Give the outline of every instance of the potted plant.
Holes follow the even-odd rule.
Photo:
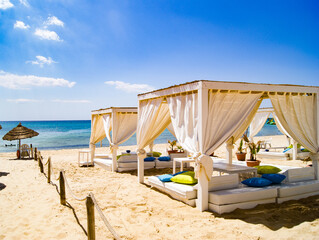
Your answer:
[[[170,141],[169,139],[168,142],[170,146],[170,150],[167,150],[168,154],[175,153],[177,152],[177,150],[173,148],[176,146],[176,140]]]
[[[178,145],[177,148],[179,150],[177,150],[179,153],[183,153],[184,152],[184,148],[183,150],[182,146]]]
[[[236,154],[238,160],[241,161],[245,161],[246,159],[246,152],[243,152],[244,148],[243,147],[243,142],[244,142],[242,138],[239,144],[238,151]]]
[[[250,160],[246,160],[247,166],[250,167],[259,166],[260,162],[261,161],[256,159],[257,155],[258,151],[259,153],[261,142],[263,141],[259,141],[256,143],[252,142],[254,141],[249,140],[246,134],[245,133],[243,138],[250,150]]]

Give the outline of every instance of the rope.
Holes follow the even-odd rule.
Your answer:
[[[68,183],[67,179],[63,170],[62,169],[62,174],[65,181],[65,184],[67,187],[71,196],[75,199],[79,201],[83,201],[86,200],[86,197],[82,198],[77,197],[72,191]]]
[[[110,224],[103,213],[96,200],[93,194],[94,193],[90,193],[89,195],[93,201],[96,208],[98,212],[104,223],[108,229],[112,234],[116,240],[120,240],[121,239]]]

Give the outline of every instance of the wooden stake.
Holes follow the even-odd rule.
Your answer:
[[[38,157],[37,152],[37,148],[35,148],[34,156],[34,160],[37,161],[37,155]]]
[[[43,166],[42,158],[43,160],[42,156],[39,156],[39,160],[38,161],[41,174],[42,173],[44,173]]]
[[[49,184],[51,181],[51,157],[49,157],[48,162],[48,175],[47,178],[48,176],[47,181]]]
[[[60,171],[59,181],[60,185],[60,202],[62,205],[66,205],[66,201],[65,188],[65,182],[62,171]]]
[[[94,207],[94,203],[90,195],[88,195],[86,200],[87,214],[87,232],[88,240],[95,240],[95,224]]]

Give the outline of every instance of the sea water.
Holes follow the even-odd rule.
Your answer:
[[[39,133],[39,135],[35,137],[21,140],[21,144],[31,144],[41,150],[54,149],[81,148],[85,148],[89,147],[89,143],[91,130],[91,124],[90,120],[79,120],[75,121],[22,121],[22,125]],[[20,123],[16,121],[0,121],[0,125],[2,125],[2,129],[0,131],[0,152],[9,152],[16,151],[18,143],[16,140],[12,141],[5,141],[1,139],[5,134]],[[281,134],[275,125],[265,125],[257,136],[279,135]],[[166,129],[154,142],[155,144],[162,143],[167,143],[168,140],[175,140],[174,136]],[[136,145],[136,135],[134,134],[130,139],[121,145],[123,146]],[[103,146],[110,146],[106,139],[102,141]],[[11,144],[16,146],[6,146]]]

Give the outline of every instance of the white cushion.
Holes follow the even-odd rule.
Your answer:
[[[269,152],[264,151],[257,153],[257,157],[262,158],[276,158],[280,159],[284,158],[285,159],[289,159],[289,153],[285,152],[287,153],[279,152],[273,152],[269,151]]]
[[[195,187],[191,185],[181,184],[173,182],[166,182],[164,187],[179,195],[184,198],[189,199],[193,199],[197,197],[197,190],[193,188]]]
[[[221,190],[230,189],[238,187],[239,181],[239,179],[238,174],[229,174],[231,175],[213,176],[209,182],[208,191],[214,191]]]
[[[283,173],[286,177],[286,178],[285,182],[288,182],[289,183],[302,181],[313,180],[315,179],[314,168],[312,167],[304,167],[306,168],[301,168],[289,169]]]
[[[124,155],[120,156],[120,159],[119,157],[118,162],[135,162],[133,161],[137,162],[138,159],[137,154],[131,154],[129,155]]]
[[[281,184],[280,188],[278,188],[278,197],[286,197],[313,192],[319,191],[319,180],[313,180],[311,181],[293,182],[291,183]]]
[[[213,192],[209,192],[209,202],[218,205],[229,204],[259,200],[273,198],[277,197],[277,187],[271,186],[268,187],[259,188],[251,187],[242,187],[233,189],[223,190]]]

